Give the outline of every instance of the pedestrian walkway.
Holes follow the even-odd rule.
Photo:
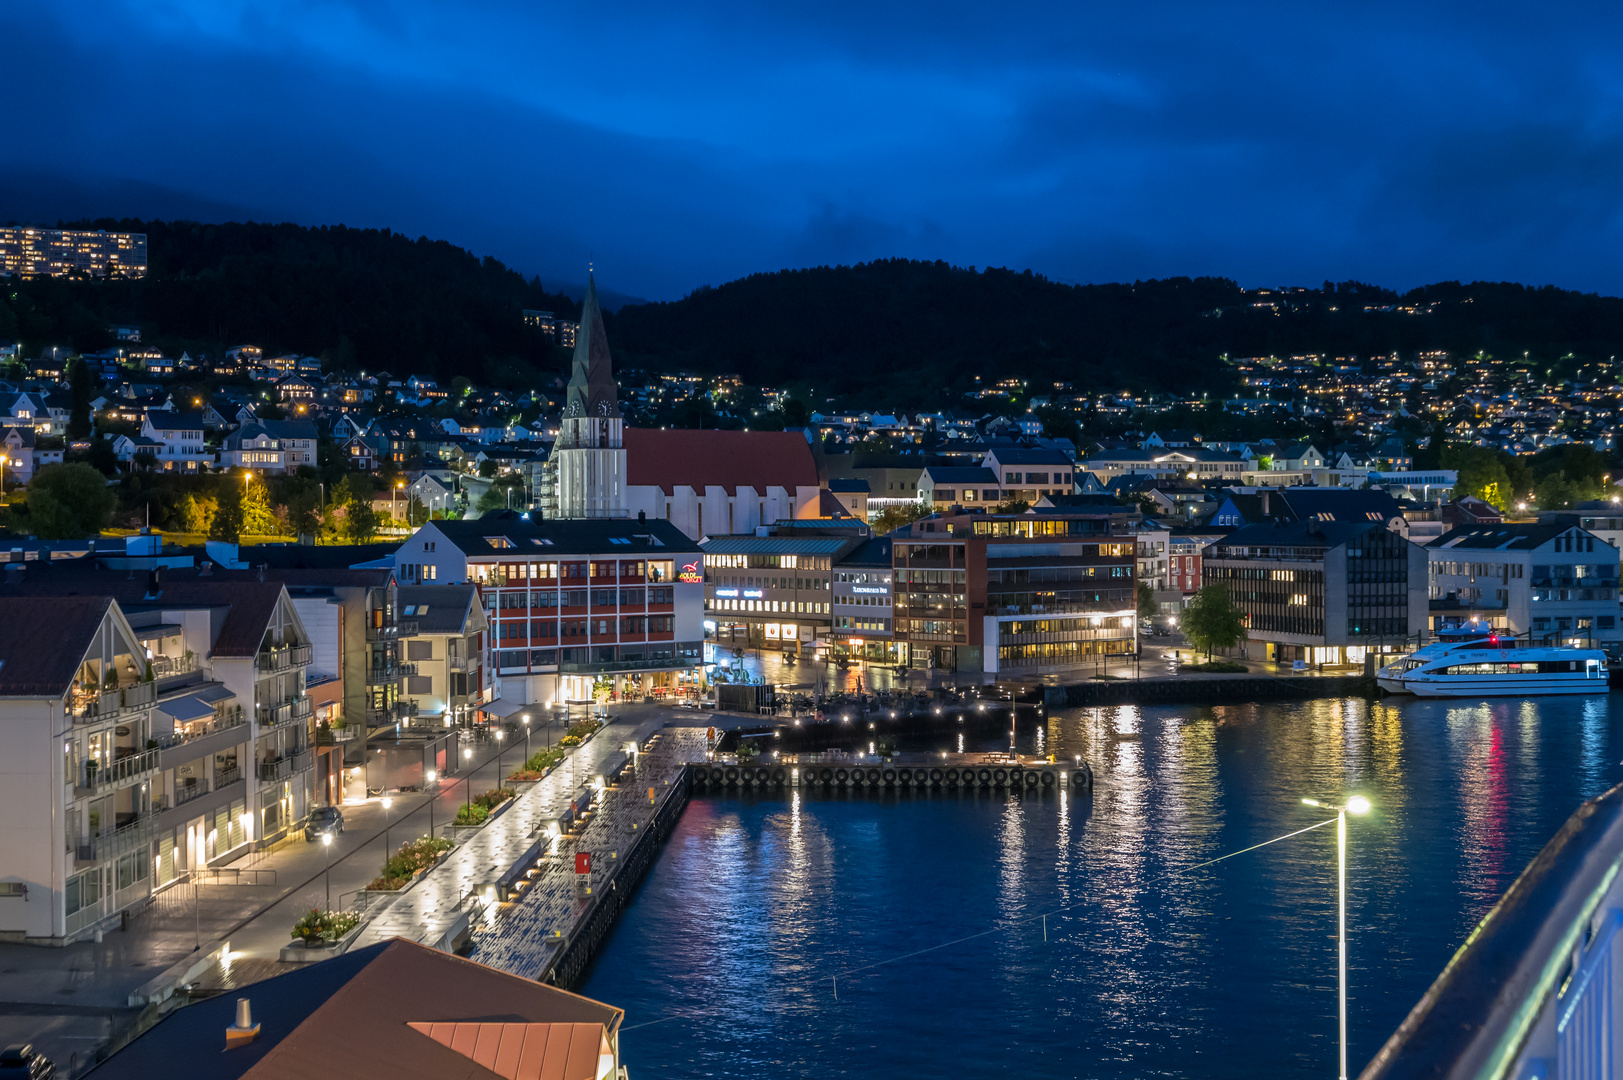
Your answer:
[[[371,918],[351,948],[357,948],[398,936],[433,946],[486,902],[483,893],[514,865],[536,841],[540,829],[559,816],[608,759],[624,752],[628,742],[641,742],[662,725],[660,716],[624,718],[606,726],[583,746],[573,751],[547,778],[522,791],[502,813],[473,834],[436,867],[425,874]]]
[[[602,793],[592,816],[582,832],[563,841],[543,861],[539,871],[517,900],[501,907],[494,918],[483,922],[470,955],[473,959],[515,975],[542,980],[596,900],[602,897],[621,860],[658,813],[686,762],[702,759],[707,745],[705,733],[693,729],[665,728],[636,763],[635,772]],[[575,859],[577,852],[587,852],[592,860],[590,874],[578,874]],[[655,792],[655,800],[648,797],[649,788]]]

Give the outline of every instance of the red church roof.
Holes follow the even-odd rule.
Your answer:
[[[792,493],[800,486],[818,486],[817,470],[810,445],[802,434],[795,432],[758,432],[682,429],[624,429],[628,482],[629,486],[658,486],[665,494],[673,494],[676,487],[689,487],[702,495],[707,487],[720,486],[733,496],[741,486],[763,493],[767,487],[781,487]]]

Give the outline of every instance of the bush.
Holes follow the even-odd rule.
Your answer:
[[[502,802],[514,797],[516,793],[514,789],[508,788],[498,788],[473,797],[472,801],[474,805],[482,806],[491,811]]]
[[[292,930],[290,937],[303,940],[308,944],[317,944],[323,941],[331,942],[336,941],[355,928],[360,922],[359,914],[344,912],[322,911],[312,908],[301,917]]]
[[[480,804],[465,804],[458,812],[455,819],[455,824],[461,826],[475,826],[483,824],[490,814],[490,808]]]
[[[577,722],[569,727],[566,738],[571,737],[575,738],[576,742],[569,745],[577,745],[590,735],[601,729],[603,725],[600,720],[589,718]]]
[[[566,735],[559,740],[559,747],[576,747],[581,745],[582,739],[573,735]]]
[[[374,880],[367,888],[374,890],[398,890],[410,882],[412,878],[429,868],[436,860],[453,846],[449,839],[424,837],[402,844],[396,855],[388,860],[383,874]]]
[[[1180,672],[1193,673],[1244,673],[1249,670],[1245,665],[1226,661],[1209,661],[1202,663],[1186,663],[1179,668]]]
[[[534,778],[538,779],[561,761],[564,755],[562,749],[552,748],[535,752],[523,764],[523,772],[537,774]]]

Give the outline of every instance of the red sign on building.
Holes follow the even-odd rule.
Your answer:
[[[575,870],[577,874],[590,874],[591,870],[591,853],[583,851],[575,853]]]

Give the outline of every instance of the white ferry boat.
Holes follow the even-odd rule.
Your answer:
[[[1426,647],[1380,670],[1377,684],[1392,693],[1406,692],[1425,697],[1466,697],[1604,693],[1609,690],[1607,659],[1603,650],[1556,646],[1517,646],[1512,640],[1480,639],[1470,641],[1439,643]]]

